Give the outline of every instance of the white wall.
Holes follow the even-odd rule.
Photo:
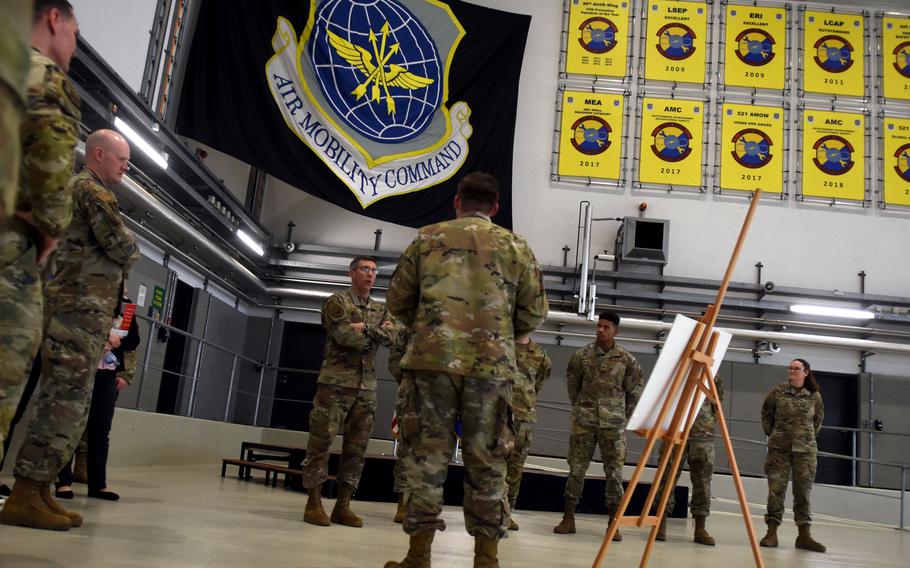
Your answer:
[[[69,0],[74,7],[80,28],[80,33],[135,92],[139,93],[156,3],[156,0]]]

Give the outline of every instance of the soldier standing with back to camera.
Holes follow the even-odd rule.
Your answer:
[[[130,147],[122,135],[110,130],[98,130],[86,139],[85,168],[70,181],[73,189],[73,219],[62,240],[55,261],[57,267],[46,288],[47,316],[41,360],[42,368],[39,397],[23,445],[18,454],[15,469],[16,483],[10,498],[0,515],[0,522],[37,528],[61,530],[82,525],[82,516],[64,510],[50,497],[49,485],[70,460],[87,421],[96,367],[130,268],[140,256],[133,234],[125,226],[110,188],[119,183],[129,167]]]
[[[328,298],[322,307],[322,324],[327,334],[323,364],[318,379],[317,390],[309,420],[309,436],[306,457],[303,464],[303,484],[309,494],[303,521],[314,525],[327,526],[333,522],[352,527],[361,527],[364,521],[350,509],[350,502],[358,486],[364,465],[364,457],[372,430],[377,406],[375,356],[378,345],[392,346],[395,335],[394,324],[389,319],[388,310],[369,296],[378,272],[376,258],[359,255],[350,262],[351,287]],[[338,496],[330,518],[325,512],[321,502],[321,489],[328,476],[328,459],[332,443],[339,427],[343,427],[343,447],[337,479],[339,484]]]
[[[454,427],[461,416],[464,466],[464,512],[466,531],[474,537],[474,568],[498,568],[498,540],[504,537],[509,523],[509,508],[505,481],[507,460],[515,444],[510,408],[515,367],[515,341],[525,338],[545,320],[548,306],[540,269],[526,240],[491,222],[498,209],[499,183],[489,174],[474,171],[460,180],[454,202],[457,219],[423,227],[402,256],[390,284],[387,300],[390,311],[409,328],[410,336],[401,367],[411,375],[403,395],[405,411],[401,421],[402,434],[412,447],[404,459],[408,482],[404,498],[407,513],[402,527],[409,536],[409,549],[404,560],[387,562],[385,568],[428,568],[431,563],[431,547],[436,531],[445,529],[445,522],[439,518],[443,503],[443,487],[454,450]]]
[[[43,316],[42,286],[40,268],[55,249],[72,217],[72,191],[68,184],[72,171],[79,118],[79,97],[65,74],[75,50],[78,24],[71,5],[66,0],[37,0],[34,4],[17,0],[4,0],[0,13],[0,174],[0,347],[0,443],[5,438],[19,402],[32,363],[41,341]],[[24,36],[30,34],[32,48],[29,56],[28,41]]]
[[[568,397],[572,405],[571,430],[567,460],[570,470],[565,489],[565,506],[563,519],[554,529],[555,534],[575,534],[575,508],[582,495],[585,476],[596,447],[600,447],[606,481],[606,509],[612,520],[623,494],[622,473],[626,453],[625,428],[641,394],[642,386],[641,368],[634,356],[613,340],[618,333],[620,317],[612,311],[605,311],[600,314],[596,329],[596,341],[578,350],[569,361],[567,372]],[[617,530],[613,540],[619,541],[623,538]]]
[[[517,341],[515,346],[517,371],[513,386],[512,406],[516,433],[515,448],[508,461],[507,480],[510,509],[514,513],[521,483],[524,464],[528,456],[533,440],[532,431],[537,420],[536,413],[537,396],[551,372],[551,361],[543,349],[528,337]],[[520,530],[514,518],[510,518],[509,530]]]

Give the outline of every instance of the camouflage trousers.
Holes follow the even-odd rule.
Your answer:
[[[765,472],[768,482],[767,514],[765,516],[766,523],[781,525],[787,488],[792,472],[793,492],[793,509],[796,526],[811,524],[810,495],[816,474],[817,457],[815,452],[796,452],[777,450],[768,448],[765,465]]]
[[[336,477],[337,481],[357,489],[364,465],[365,454],[373,427],[377,403],[377,396],[375,391],[324,384],[318,384],[313,407],[309,419],[309,437],[306,457],[303,463],[303,486],[308,489],[324,483],[328,476],[328,461],[332,443],[340,428],[343,438],[341,460]]]
[[[692,517],[708,517],[710,512],[711,483],[715,460],[714,440],[698,440],[689,438],[682,456],[682,459],[687,461],[689,467],[692,492],[690,503],[690,509]],[[675,506],[675,496],[673,491],[677,484],[682,470],[681,466],[677,472],[670,490],[666,511],[671,512]],[[661,499],[666,488],[666,483],[671,462],[668,462],[668,467],[660,484],[655,500],[655,505]],[[667,443],[662,441],[660,449],[661,457],[667,448]]]
[[[516,420],[515,425],[516,437],[514,449],[508,461],[506,482],[508,486],[508,496],[510,508],[514,509],[517,501],[521,483],[524,465],[530,451],[533,439],[533,432],[534,422]]]
[[[407,481],[404,501],[408,510],[402,527],[409,535],[436,530],[445,530],[445,521],[439,517],[443,506],[443,487],[455,446],[454,428],[459,417],[462,425],[462,452],[464,463],[464,498],[463,507],[466,529],[469,534],[496,539],[504,538],[510,519],[505,480],[508,457],[513,450],[515,437],[510,408],[512,382],[455,375],[433,371],[412,371],[413,381],[406,386],[402,433],[412,448],[405,458]]]
[[[42,330],[42,312],[43,302],[39,270],[36,263],[36,248],[30,240],[4,223],[0,231],[0,356],[0,427],[0,459],[3,452],[2,442],[6,437],[28,376],[29,369],[40,345]]]
[[[592,426],[588,427],[573,425],[573,432],[570,436],[567,459],[570,471],[566,483],[565,498],[578,501],[582,496],[585,476],[597,446],[600,447],[606,481],[605,502],[608,514],[613,514],[617,509],[623,495],[622,478],[622,471],[625,460],[626,446],[624,431]]]
[[[11,215],[15,205],[15,201],[19,186],[18,181],[21,154],[20,125],[25,113],[23,103],[7,83],[0,79],[0,223],[5,223],[8,215]]]
[[[112,319],[113,307],[109,312],[93,310],[56,312],[49,306],[50,317],[47,324],[41,351],[42,370],[36,405],[22,446],[17,457],[15,476],[41,482],[54,482],[61,468],[72,459],[75,448],[85,428],[90,407],[96,369]]]
[[[411,387],[410,385],[413,380],[406,371],[398,385],[398,394],[395,407],[395,411],[399,424],[399,431],[397,449],[397,459],[393,469],[394,481],[394,493],[401,494],[405,492],[407,480],[405,470],[405,458],[410,450],[410,446],[407,440],[401,433],[401,423],[406,410],[406,395]]]

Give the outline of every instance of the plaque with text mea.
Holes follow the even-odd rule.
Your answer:
[[[727,6],[725,14],[725,47],[723,53],[723,81],[726,86],[762,89],[783,90],[786,85],[787,60],[787,12],[786,8],[748,6],[732,4]]]
[[[707,49],[706,44],[708,34],[707,17],[708,7],[706,3],[668,0],[650,0],[646,13],[647,29],[644,44],[645,61],[644,78],[649,81],[681,82],[702,84],[706,82]]]
[[[604,77],[625,78],[627,74],[630,30],[630,10],[631,0],[569,0],[569,19],[566,50],[566,74],[583,74]]]
[[[624,99],[623,95],[573,91],[564,91],[563,95],[559,150],[558,175],[563,176],[618,180],[621,176],[621,167],[623,132]]]
[[[864,17],[858,14],[806,11],[804,15],[803,62],[803,89],[808,92],[861,97],[865,96],[865,72]]]

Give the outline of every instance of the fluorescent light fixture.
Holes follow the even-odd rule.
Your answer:
[[[168,165],[167,159],[162,153],[157,151],[140,135],[130,126],[118,117],[114,117],[114,126],[119,130],[133,143],[157,164],[161,169],[167,169]]]
[[[811,305],[791,305],[790,310],[795,313],[832,317],[855,319],[874,319],[875,315],[874,313],[862,310],[839,308],[825,306]]]
[[[237,229],[237,235],[244,244],[251,250],[260,256],[264,256],[264,250],[261,244],[254,240],[252,236],[251,236],[242,229]]]

